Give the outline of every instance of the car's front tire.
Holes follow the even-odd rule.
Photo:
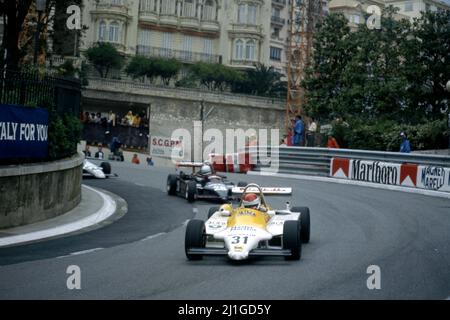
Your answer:
[[[204,248],[206,243],[205,230],[205,223],[201,220],[190,220],[186,227],[185,240],[185,253],[188,260],[200,260],[204,257],[201,255],[197,255],[189,254],[189,250],[193,248]]]
[[[197,190],[197,185],[195,181],[189,181],[187,184],[185,194],[185,196],[188,202],[192,203],[193,202],[196,200]]]
[[[173,174],[170,174],[167,179],[167,191],[169,195],[174,195],[176,194],[177,184],[177,175]]]
[[[310,239],[310,228],[311,230],[310,223],[310,211],[308,207],[293,207],[291,211],[294,212],[300,212],[300,216],[299,219],[301,227],[301,239],[302,243],[309,243]]]
[[[109,162],[102,162],[100,165],[100,166],[102,169],[104,174],[107,175],[111,174],[111,166]]]
[[[288,250],[292,253],[284,258],[287,260],[300,260],[301,256],[302,247],[300,221],[285,221],[283,227],[283,249]]]

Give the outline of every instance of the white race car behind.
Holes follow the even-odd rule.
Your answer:
[[[99,179],[104,179],[110,176],[111,176],[111,166],[109,162],[101,162],[99,166],[90,161],[86,159],[85,158],[83,165],[83,176],[86,177],[93,177]]]
[[[185,253],[189,260],[199,260],[205,255],[224,255],[233,260],[243,260],[253,256],[282,256],[289,260],[300,260],[302,243],[308,243],[310,238],[310,215],[308,207],[291,207],[288,201],[285,209],[280,210],[272,209],[267,204],[264,198],[264,194],[288,194],[292,193],[292,188],[262,188],[255,184],[251,184],[243,188],[234,188],[232,192],[245,194],[250,193],[259,193],[262,202],[258,209],[252,209],[244,207],[241,200],[239,206],[235,208],[230,204],[210,208],[207,221],[197,220],[190,220],[187,226],[185,237]]]

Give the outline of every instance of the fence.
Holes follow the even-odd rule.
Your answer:
[[[81,84],[79,80],[52,76],[48,75],[42,75],[37,72],[26,72],[7,70],[0,70],[0,103],[5,104],[21,105],[26,106],[37,106],[45,108],[54,108],[59,114],[70,113],[78,116],[80,112],[81,90]]]
[[[115,126],[109,125],[105,123],[103,124],[85,123],[83,127],[82,139],[86,140],[87,144],[92,145],[100,144],[109,146],[112,141],[113,137],[118,138],[124,148],[139,149],[148,150],[148,142],[149,128],[143,126],[139,128],[127,126],[123,126],[118,124]]]
[[[450,167],[450,156],[409,153],[371,151],[363,150],[339,149],[320,148],[298,147],[279,147],[277,156],[276,150],[265,147],[251,147],[247,150],[251,155],[252,163],[256,163],[255,171],[275,171],[280,173],[328,176],[330,171],[331,158],[347,158],[365,160],[381,161],[395,163],[407,163],[446,167]],[[266,164],[262,156],[267,155],[267,160],[272,160]]]

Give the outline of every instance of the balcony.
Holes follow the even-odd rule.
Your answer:
[[[90,13],[94,15],[114,15],[119,16],[127,20],[131,19],[132,18],[128,11],[129,11],[128,7],[126,5],[122,4],[111,4],[110,2],[102,1],[95,5],[95,9],[91,10]]]
[[[139,19],[141,22],[148,23],[157,23],[159,19],[159,17],[158,13],[151,11],[140,11],[139,14]]]
[[[198,29],[200,25],[199,20],[195,17],[180,17],[180,26],[185,28]]]
[[[235,33],[240,33],[238,34],[245,33],[255,35],[261,37],[263,37],[262,31],[262,27],[260,25],[242,24],[236,23],[238,24],[232,24],[232,30],[231,30],[228,32]]]
[[[185,63],[205,62],[208,63],[221,63],[222,59],[220,55],[208,54],[195,52],[176,50],[157,47],[146,46],[138,44],[136,54],[149,57],[158,57],[170,59],[173,58],[181,61]]]
[[[285,24],[286,19],[285,21],[285,19],[278,16],[276,16],[272,15],[271,17],[271,21],[272,23],[280,26],[284,26]]]
[[[285,0],[272,0],[272,4],[282,7],[284,7],[286,5],[287,1]]]
[[[208,21],[201,21],[201,30],[203,31],[212,32],[216,32],[216,33],[220,32],[220,26],[218,22],[219,21],[206,20]]]
[[[178,18],[176,15],[172,14],[162,14],[160,15],[160,19],[159,21],[161,25],[178,26]]]
[[[255,68],[255,67],[258,62],[257,60],[236,59],[232,59],[231,62],[231,66],[240,67],[251,68]]]

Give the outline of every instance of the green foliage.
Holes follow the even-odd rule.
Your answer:
[[[99,73],[102,78],[106,78],[110,69],[115,68],[119,68],[122,66],[124,59],[113,45],[109,43],[105,43],[101,42],[86,50],[86,56],[88,60],[92,63],[94,67]]]
[[[446,148],[448,144],[449,131],[445,119],[425,122],[412,125],[399,123],[392,120],[384,120],[367,122],[356,118],[349,121],[348,125],[343,125],[342,123],[334,124],[333,129],[333,134],[336,138],[341,146],[345,148],[387,151],[398,151],[401,141],[399,134],[401,132],[406,132],[410,141],[413,150],[420,150]]]
[[[361,24],[355,32],[350,32],[347,19],[342,14],[330,14],[323,22],[315,36],[313,59],[302,84],[306,90],[306,113],[326,123],[339,116],[349,117],[350,129],[336,123],[333,128],[340,144],[345,147],[384,150],[397,150],[400,131],[407,131],[414,149],[446,147],[445,139],[446,131],[445,120],[450,98],[449,93],[444,91],[445,84],[450,78],[450,12],[429,12],[412,24],[407,20],[394,20],[395,9],[388,7],[383,13],[380,30],[369,30],[365,24]]]
[[[211,90],[215,90],[224,91],[228,87],[230,87],[237,82],[242,80],[243,74],[233,68],[225,66],[221,64],[213,64],[200,62],[193,65],[190,70],[191,70],[192,76],[196,78],[202,85]]]
[[[136,56],[131,59],[125,70],[127,74],[133,77],[134,79],[148,77],[152,82],[156,77],[160,77],[165,85],[169,85],[171,79],[177,76],[182,66],[181,62],[175,59],[166,59],[153,57],[149,58],[141,56]]]
[[[71,77],[73,77],[78,70],[73,66],[73,62],[69,60],[66,60],[63,64],[58,67],[57,71],[60,76]]]
[[[235,81],[232,90],[233,92],[237,92],[250,94],[262,96],[286,96],[286,84],[281,81],[281,74],[275,71],[274,67],[268,67],[262,64],[258,64],[255,69],[250,70],[242,77],[240,81]]]
[[[51,109],[49,112],[49,130],[48,135],[49,157],[51,159],[58,159],[70,156],[77,152],[77,144],[81,138],[82,126],[80,120],[75,116],[67,114],[61,116],[57,114],[55,110]]]

